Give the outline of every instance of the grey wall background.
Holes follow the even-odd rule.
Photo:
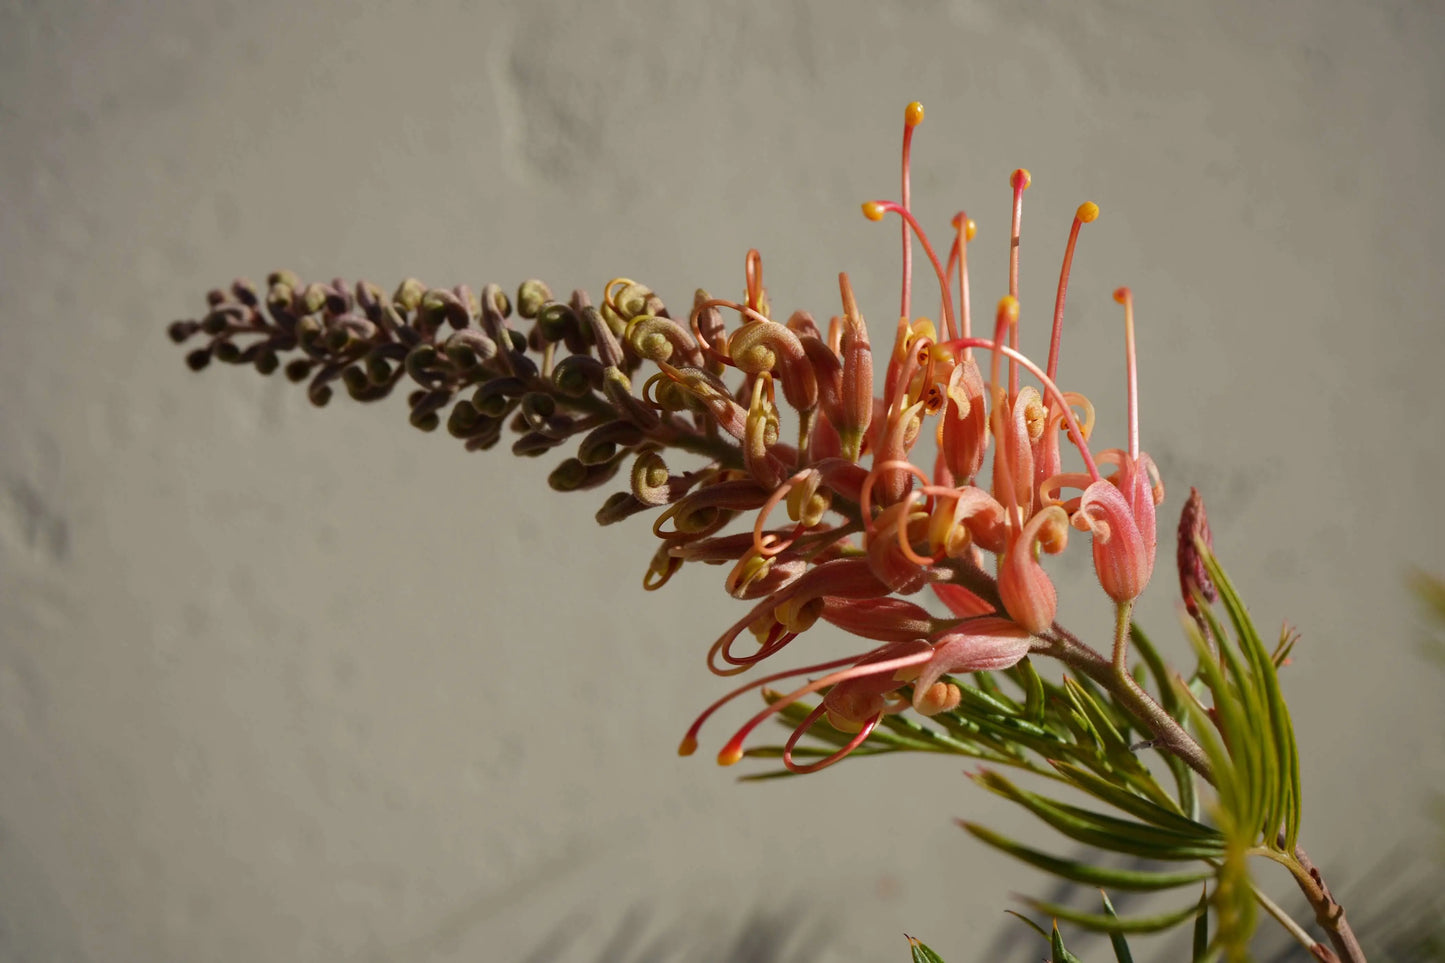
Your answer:
[[[897,229],[864,222],[857,203],[894,195],[901,108],[919,98],[929,111],[916,143],[915,206],[939,232],[961,205],[981,224],[971,255],[977,305],[1004,293],[1010,169],[1031,168],[1022,246],[1026,345],[1041,346],[1069,217],[1083,199],[1102,205],[1077,257],[1063,370],[1121,439],[1123,405],[1116,284],[1132,284],[1139,308],[1144,438],[1170,484],[1168,528],[1191,483],[1208,497],[1217,544],[1264,625],[1290,618],[1305,634],[1287,678],[1305,758],[1307,840],[1344,895],[1381,851],[1427,829],[1422,795],[1442,775],[1440,677],[1420,667],[1406,566],[1445,570],[1439,502],[1445,408],[1439,391],[1445,23],[1436,3],[760,3],[660,4],[91,3],[11,1],[0,7],[0,958],[11,960],[596,960],[627,911],[646,940],[676,931],[728,934],[757,907],[833,928],[819,960],[903,959],[902,930],[924,936],[951,961],[973,959],[1014,891],[1041,892],[1043,878],[989,855],[951,826],[959,814],[1016,826],[945,760],[863,761],[808,779],[752,787],[673,747],[690,717],[723,688],[702,667],[704,648],[735,613],[710,569],[645,597],[637,585],[652,548],[644,522],[598,532],[590,518],[602,495],[554,496],[542,466],[408,429],[401,403],[313,410],[294,386],[231,369],[189,374],[162,326],[200,311],[206,288],[285,265],[308,277],[512,285],[539,275],[561,290],[629,273],[683,305],[695,287],[740,292],[744,250],[761,248],[775,306],[833,312],[837,270],[848,269],[875,324],[895,310]],[[1077,628],[1107,630],[1082,551],[1055,566]],[[1145,614],[1158,637],[1173,638],[1169,539]]]

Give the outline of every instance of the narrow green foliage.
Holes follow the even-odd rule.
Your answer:
[[[1140,797],[1115,783],[1075,766],[1066,763],[1054,762],[1053,767],[1070,783],[1101,800],[1123,811],[1159,826],[1181,832],[1192,833],[1208,829],[1203,825],[1180,814],[1166,796],[1164,801],[1169,808],[1155,801]]]
[[[1047,942],[1050,938],[1049,933],[1031,919],[1016,911],[1011,909],[1003,911],[1008,915],[1012,916],[1026,925]]]
[[[941,956],[917,939],[911,936],[905,936],[910,945],[912,963],[944,963]]]
[[[1259,780],[1252,800],[1260,815],[1259,828],[1266,844],[1292,853],[1298,837],[1301,795],[1298,753],[1289,711],[1280,688],[1274,659],[1256,630],[1243,603],[1214,555],[1201,546],[1201,557],[1215,585],[1232,626],[1239,651],[1237,657],[1222,632],[1215,639],[1232,673],[1237,695],[1254,720],[1254,735],[1248,740],[1253,746],[1251,765]],[[1239,742],[1227,736],[1232,752],[1238,752]],[[1213,691],[1218,708],[1221,691]],[[1282,844],[1275,838],[1283,833]]]
[[[1198,907],[1198,913],[1193,930],[1191,963],[1202,963],[1210,957],[1209,938],[1208,896],[1207,891],[1202,892]]]
[[[1183,860],[1220,858],[1224,852],[1224,839],[1213,830],[1200,826],[1197,831],[1183,832],[1110,816],[1058,802],[1021,789],[999,774],[985,770],[975,775],[975,781],[986,788],[1023,806],[1058,831],[1076,841],[1110,851],[1157,860]]]
[[[1051,953],[1051,963],[1080,963],[1078,957],[1068,951],[1063,942],[1061,934],[1055,921],[1050,935]]]
[[[1121,931],[1110,931],[1109,936],[1115,955],[1116,963],[1133,963],[1132,955],[1125,936]],[[1106,892],[1100,891],[1105,915],[1118,919],[1118,916]]]
[[[1120,917],[1111,913],[1087,913],[1056,904],[1027,898],[1027,903],[1036,911],[1074,924],[1088,930],[1107,933],[1154,933],[1169,929],[1195,916],[1198,912],[1197,906],[1192,903],[1180,910],[1141,917]]]
[[[975,823],[960,821],[959,825],[978,839],[1020,860],[1061,878],[1089,885],[1106,886],[1129,891],[1155,891],[1199,883],[1211,877],[1209,870],[1197,871],[1158,872],[1111,868],[1055,857],[1030,848]]]
[[[1045,710],[1045,682],[1027,656],[1015,667],[1018,680],[1026,693],[1025,714],[1028,719],[1036,724],[1043,722]]]

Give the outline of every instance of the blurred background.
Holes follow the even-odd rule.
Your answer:
[[[10,0],[0,6],[0,960],[23,961],[904,960],[906,930],[952,961],[985,960],[1012,891],[1044,893],[1046,878],[986,850],[952,825],[962,814],[1019,834],[1033,828],[963,779],[957,759],[866,758],[808,778],[750,786],[708,759],[743,709],[709,727],[697,758],[674,756],[681,730],[725,685],[704,670],[706,646],[741,609],[721,592],[722,569],[686,572],[654,596],[639,590],[653,542],[643,518],[601,532],[591,519],[607,490],[563,496],[546,488],[549,467],[410,430],[402,401],[313,409],[297,386],[229,368],[193,375],[163,333],[169,320],[202,314],[206,289],[286,266],[305,278],[515,285],[540,276],[561,292],[631,275],[681,309],[697,287],[737,296],[746,249],[760,248],[775,309],[835,313],[837,271],[849,270],[879,342],[897,309],[898,226],[864,221],[860,201],[895,197],[903,105],[916,98],[928,108],[914,144],[914,210],[942,237],[960,207],[980,225],[970,256],[976,306],[1006,294],[1010,170],[1028,167],[1021,266],[1024,348],[1043,352],[1060,257],[1076,205],[1093,199],[1104,213],[1083,231],[1069,299],[1062,376],[1097,404],[1106,446],[1125,438],[1119,284],[1133,286],[1139,319],[1143,440],[1167,483],[1157,575],[1139,617],[1181,661],[1172,566],[1174,520],[1191,484],[1206,496],[1218,551],[1264,629],[1289,619],[1304,635],[1284,676],[1304,759],[1306,843],[1350,909],[1377,862],[1434,845],[1425,797],[1445,771],[1439,674],[1422,667],[1408,568],[1445,571],[1439,489],[1445,462],[1440,366],[1445,238],[1445,15],[1438,3],[856,2],[435,3]],[[1052,563],[1068,625],[1104,638],[1112,621],[1081,547]]]

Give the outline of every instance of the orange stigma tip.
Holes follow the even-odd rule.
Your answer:
[[[881,221],[886,213],[883,208],[878,202],[870,201],[862,204],[862,210],[865,217],[873,221]]]
[[[1077,209],[1076,218],[1083,223],[1089,223],[1095,220],[1099,214],[1099,208],[1097,204],[1093,202],[1086,202]]]
[[[1027,169],[1020,168],[1014,171],[1010,179],[1011,185],[1017,190],[1025,190],[1030,186],[1031,180],[1031,175]]]
[[[968,219],[965,224],[965,229],[964,236],[966,241],[972,241],[976,235],[977,231],[977,223],[972,219]]]
[[[1114,300],[1121,304],[1125,304],[1131,299],[1132,295],[1130,288],[1126,287],[1120,287],[1114,291],[1113,296]]]
[[[1019,302],[1017,298],[1012,296],[1004,296],[999,302],[997,311],[999,317],[1004,318],[1011,324],[1017,322],[1019,315]]]
[[[924,110],[923,105],[919,102],[915,101],[908,104],[905,110],[905,122],[907,126],[914,127],[921,123],[924,118]]]
[[[743,756],[743,752],[740,748],[732,747],[726,747],[718,753],[717,761],[720,766],[730,766],[738,762]]]
[[[687,736],[681,742],[678,747],[678,755],[684,757],[692,755],[696,750],[698,745],[697,740],[691,736]]]

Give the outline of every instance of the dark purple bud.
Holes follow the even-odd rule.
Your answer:
[[[259,294],[254,284],[249,279],[239,278],[232,282],[231,291],[237,301],[246,306],[254,308],[259,304]]]
[[[1182,509],[1178,532],[1177,559],[1182,597],[1187,610],[1197,619],[1201,616],[1197,599],[1202,598],[1210,604],[1218,600],[1217,590],[1204,564],[1199,548],[1201,542],[1205,550],[1212,550],[1212,534],[1209,527],[1203,500],[1196,488],[1191,487],[1190,495]]]
[[[469,437],[480,424],[482,420],[476,408],[469,400],[464,399],[457,402],[452,409],[448,419],[447,426],[448,433],[459,438]]]
[[[189,352],[186,356],[186,363],[189,368],[194,371],[199,371],[205,368],[211,362],[211,351],[207,347]]]
[[[178,320],[170,324],[167,329],[168,337],[175,343],[179,344],[189,339],[199,328],[198,323],[193,320]]]

